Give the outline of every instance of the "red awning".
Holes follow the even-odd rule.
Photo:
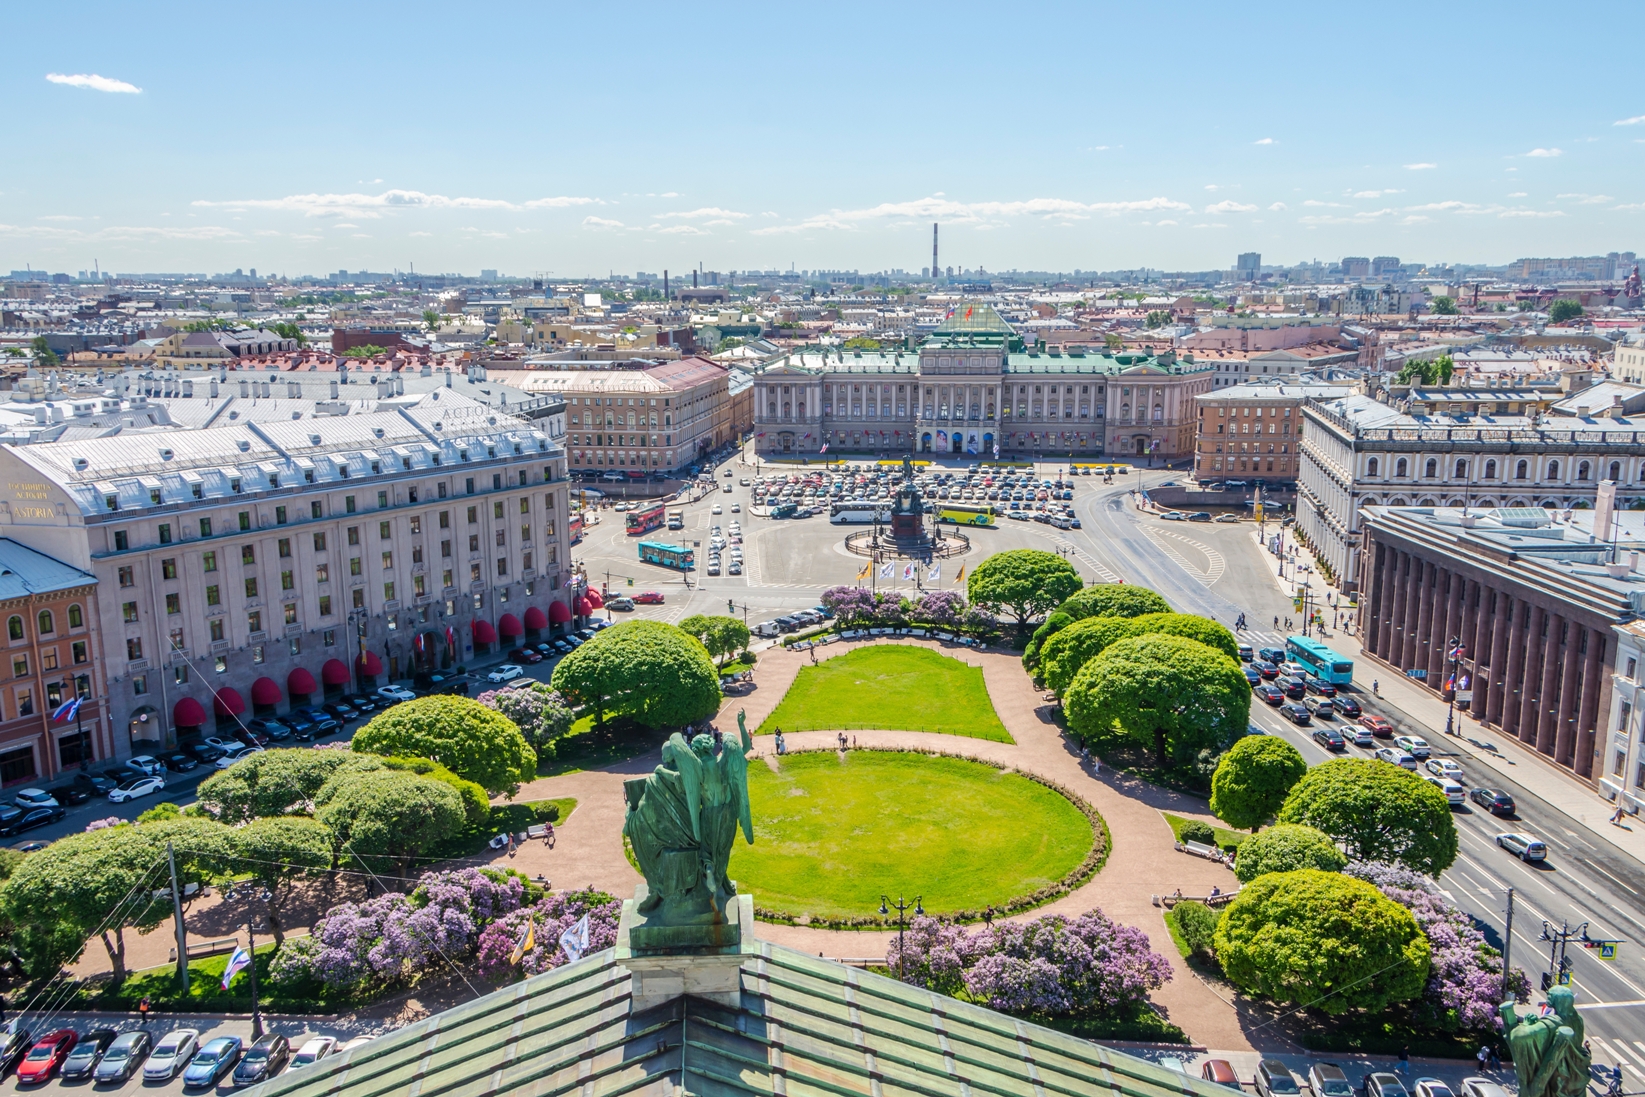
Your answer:
[[[604,604],[604,597],[600,591],[590,589],[587,593],[587,598],[592,608],[597,609],[603,608]]]
[[[519,619],[512,614],[504,614],[499,620],[497,628],[499,632],[505,639],[520,636],[524,630]]]
[[[572,617],[570,608],[563,602],[556,601],[550,604],[548,612],[548,618],[551,623],[558,624],[568,623]]]
[[[524,619],[525,628],[533,630],[540,630],[548,627],[548,619],[541,608],[533,606],[525,610]]]
[[[213,707],[216,714],[224,716],[237,715],[245,711],[246,705],[240,694],[232,688],[223,688],[216,693]]]
[[[578,616],[588,616],[593,613],[593,607],[589,599],[585,596],[577,599],[575,607]]]
[[[350,679],[350,673],[346,664],[339,659],[330,659],[322,666],[322,681],[327,685],[347,685]]]
[[[373,676],[381,674],[383,670],[382,662],[375,653],[366,650],[357,661],[362,673]]]
[[[278,704],[282,696],[279,686],[269,677],[261,677],[254,682],[251,689],[251,695],[254,703],[260,705],[274,705]]]
[[[181,727],[197,727],[206,723],[206,714],[201,704],[193,698],[185,697],[174,706],[174,725]]]
[[[491,643],[496,641],[496,634],[491,624],[483,620],[475,620],[472,625],[472,634],[475,641],[479,643]]]
[[[299,667],[290,672],[287,681],[287,691],[292,694],[311,694],[317,691],[316,683],[311,673],[305,669]]]

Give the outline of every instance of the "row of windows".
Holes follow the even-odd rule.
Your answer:
[[[42,637],[53,636],[56,630],[55,616],[51,610],[43,609],[36,616],[37,634]],[[7,630],[10,641],[21,641],[26,639],[25,622],[21,615],[11,615],[8,620]],[[69,630],[84,628],[84,612],[81,604],[75,603],[67,607],[66,614]]]
[[[30,664],[28,652],[18,652],[12,656],[12,670],[14,678],[21,678],[30,676]],[[41,670],[50,671],[58,668],[61,650],[54,646],[40,649]],[[73,641],[70,646],[70,656],[74,665],[86,664],[89,660],[87,640]]]
[[[1529,459],[1520,459],[1513,463],[1512,480],[1527,480],[1531,478],[1533,465]],[[1575,479],[1579,482],[1590,481],[1594,470],[1593,463],[1587,460],[1575,462]],[[1392,479],[1409,478],[1411,461],[1402,457],[1393,461]],[[1562,465],[1560,459],[1547,460],[1542,479],[1556,481],[1560,479]],[[1428,458],[1423,463],[1423,478],[1437,478],[1440,474],[1440,463],[1438,458]],[[1624,467],[1621,461],[1611,461],[1605,468],[1608,480],[1622,482]],[[1499,463],[1494,458],[1484,461],[1482,479],[1488,481],[1498,479]],[[1458,458],[1453,466],[1453,479],[1466,480],[1469,476],[1469,460]],[[1367,463],[1367,477],[1379,477],[1380,459],[1372,456]],[[1641,464],[1639,479],[1645,482],[1645,464]]]

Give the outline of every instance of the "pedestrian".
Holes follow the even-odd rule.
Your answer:
[[[1373,680],[1373,694],[1379,695],[1379,680]]]
[[[514,834],[511,831],[507,836],[506,846],[508,857],[513,858],[516,853],[516,842]]]
[[[1402,1046],[1398,1059],[1398,1072],[1409,1077],[1410,1062],[1409,1064],[1409,1046]]]
[[[1501,1066],[1501,1059],[1497,1047],[1493,1045],[1490,1049],[1489,1058],[1489,1065],[1491,1070],[1498,1070]]]
[[[140,1016],[145,1022],[149,1015],[152,1009],[152,1004],[149,996],[145,996],[139,1001],[138,1010]]]
[[[1619,804],[1609,819],[1610,824],[1621,826],[1626,813],[1625,808]]]
[[[857,747],[857,738],[854,733],[851,737],[851,749],[856,751]]]
[[[995,911],[991,903],[983,911],[983,919],[987,928],[992,930],[992,923]]]
[[[1487,1065],[1489,1058],[1489,1047],[1486,1045],[1482,1045],[1476,1054],[1476,1058],[1478,1065],[1478,1070],[1483,1074],[1487,1069]]]
[[[556,839],[556,835],[554,826],[552,822],[546,822],[545,827],[544,841],[546,847],[551,848],[555,845]]]
[[[1276,615],[1273,620],[1274,628],[1277,630],[1280,624],[1278,615]]]

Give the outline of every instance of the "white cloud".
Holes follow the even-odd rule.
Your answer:
[[[1310,199],[1305,201],[1301,204],[1306,207],[1347,208],[1345,204]]]
[[[386,212],[422,209],[472,209],[517,211],[525,209],[562,208],[596,203],[595,199],[584,197],[545,197],[518,204],[504,200],[469,197],[456,197],[397,189],[374,195],[359,193],[316,193],[293,195],[273,199],[195,200],[193,206],[208,208],[254,208],[294,212],[313,217],[331,216],[361,218],[379,218]]]
[[[1498,216],[1502,218],[1553,218],[1567,216],[1563,211],[1508,210],[1500,212]]]
[[[1352,197],[1356,198],[1371,199],[1377,199],[1386,195],[1390,195],[1404,193],[1404,189],[1386,188],[1381,190],[1364,190],[1352,193]]]
[[[1430,162],[1407,163],[1403,166],[1407,170],[1429,170],[1436,169],[1438,164]]]
[[[1556,199],[1575,199],[1580,204],[1603,204],[1615,200],[1612,196],[1602,195],[1593,195],[1582,193],[1557,194]]]
[[[590,215],[584,218],[581,223],[585,226],[600,228],[620,228],[625,227],[622,222]]]
[[[1527,192],[1512,192],[1506,196],[1510,198],[1523,198],[1528,196]]]
[[[1206,207],[1203,212],[1210,215],[1235,212],[1255,212],[1258,207],[1253,204],[1241,204],[1230,199]]]
[[[1087,151],[1107,151],[1112,147],[1107,145],[1090,146]]]
[[[939,193],[926,198],[900,202],[884,203],[866,209],[836,210],[810,216],[795,223],[751,230],[753,235],[769,235],[820,230],[852,230],[867,222],[908,217],[917,223],[937,220],[959,224],[979,225],[985,221],[1017,216],[1070,217],[1082,214],[1106,214],[1114,216],[1124,213],[1166,210],[1191,211],[1190,204],[1163,197],[1138,200],[1086,203],[1054,198],[964,203],[947,199]]]
[[[695,226],[687,224],[680,224],[659,229],[658,231],[665,234],[704,235],[709,235],[701,229]]]
[[[1305,216],[1300,219],[1301,223],[1309,225],[1340,224],[1356,224],[1373,223],[1394,215],[1398,212],[1390,207],[1373,211],[1359,211],[1349,215],[1313,215]]]
[[[1645,115],[1642,115],[1616,121],[1612,124],[1616,126],[1636,125],[1645,123]]]
[[[1208,184],[1204,186],[1205,191],[1214,192],[1220,189],[1220,185],[1216,184]]]
[[[1156,227],[1176,226],[1180,223],[1175,220],[1171,219],[1165,219],[1155,223]]]
[[[1526,157],[1535,158],[1555,158],[1563,155],[1563,150],[1556,148],[1536,148],[1524,154]]]
[[[1252,143],[1260,146],[1267,145],[1271,145],[1275,143],[1275,139],[1268,137],[1259,139]]]
[[[70,222],[83,220],[82,217],[75,215],[42,215],[36,220],[47,221],[57,221]]]
[[[407,235],[414,238],[431,237],[435,234],[425,231],[414,231]]]
[[[1276,201],[1267,208],[1271,211],[1284,211],[1288,209],[1288,206],[1283,201]]]
[[[705,207],[694,210],[665,213],[656,215],[660,218],[672,218],[689,220],[707,218],[718,218],[723,219],[730,218],[741,219],[750,216],[745,213],[727,210],[716,207]]]
[[[127,82],[94,74],[78,74],[68,75],[48,72],[45,79],[55,84],[83,88],[106,93],[129,94],[140,94],[142,89]]]

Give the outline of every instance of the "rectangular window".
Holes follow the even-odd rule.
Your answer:
[[[252,527],[250,512],[243,511],[238,513],[238,523],[240,531],[250,531]]]
[[[225,674],[228,670],[227,656],[219,655],[214,657],[213,665],[215,674]]]
[[[117,551],[124,551],[128,549],[129,545],[127,532],[123,530],[119,530],[114,532],[114,546]]]
[[[276,525],[282,525],[287,524],[287,508],[284,506],[277,506],[275,509]]]
[[[89,658],[86,641],[76,641],[71,644],[71,658],[75,664],[83,664],[87,662]]]
[[[530,514],[530,506],[529,497],[521,497],[519,500],[519,508],[521,514]]]
[[[159,525],[159,543],[164,544],[168,544],[172,543],[172,534],[171,527],[169,523]]]
[[[450,524],[449,517],[449,511],[439,511],[439,528],[443,529],[448,528]]]
[[[176,558],[166,558],[161,561],[162,578],[166,580],[175,580],[177,576]]]
[[[122,605],[123,620],[127,623],[134,623],[138,621],[138,604],[133,600]]]
[[[134,696],[143,696],[148,693],[148,689],[146,675],[135,675],[132,679],[132,688]]]
[[[293,590],[295,586],[294,577],[294,573],[290,570],[281,572],[281,590]]]
[[[245,565],[250,565],[255,563],[255,550],[253,545],[248,544],[242,546],[241,552],[242,562]]]
[[[202,559],[203,571],[210,573],[217,571],[217,563],[215,551],[209,551],[202,554]]]
[[[165,597],[166,611],[169,615],[180,614],[181,610],[180,599],[180,594],[176,593],[168,593]]]
[[[391,581],[383,583],[384,600],[394,600],[395,596],[395,584]]]
[[[364,588],[355,588],[352,592],[352,607],[357,610],[365,608]]]
[[[291,637],[288,642],[288,654],[295,657],[301,653],[301,637]]]
[[[205,588],[206,604],[209,606],[216,606],[221,604],[220,589],[219,585],[209,585]]]
[[[186,663],[179,663],[174,666],[174,684],[182,685],[188,683],[190,676],[190,666]]]
[[[58,665],[58,649],[54,648],[46,648],[41,653],[41,662],[43,671],[48,671],[57,669]]]
[[[499,547],[506,545],[506,532],[502,529],[496,529],[494,536],[495,543]]]
[[[477,507],[470,505],[467,509],[467,518],[468,524],[477,524],[478,520],[477,515]]]
[[[416,565],[424,562],[423,546],[420,544],[415,544],[412,550],[412,563]]]
[[[388,507],[388,495],[387,491],[378,491],[378,504],[379,509],[384,509]]]
[[[471,564],[471,582],[479,582],[482,578],[482,566],[477,562]]]
[[[357,510],[355,496],[351,495],[345,497],[345,512],[351,514],[356,513]]]
[[[297,624],[297,605],[294,603],[288,603],[283,606],[284,612],[284,623],[288,625]]]
[[[425,577],[419,574],[413,577],[414,592],[416,596],[420,597],[426,594],[426,588]]]
[[[290,558],[292,554],[290,538],[282,538],[277,541],[278,556],[281,558]]]
[[[532,566],[532,555],[529,551],[522,554],[522,569],[529,570]]]
[[[253,665],[262,665],[265,661],[265,649],[263,645],[254,645],[251,649],[251,654]]]
[[[349,564],[350,576],[358,576],[362,575],[362,558],[358,557],[351,557]]]
[[[411,534],[421,534],[421,516],[412,516],[409,520]]]
[[[214,618],[209,623],[209,633],[210,639],[214,642],[225,640],[225,627],[222,618]],[[253,613],[251,617],[256,618],[257,614]]]
[[[315,564],[315,579],[316,583],[325,583],[329,581],[329,564],[323,563]]]
[[[360,544],[359,533],[359,527],[355,526],[351,526],[346,529],[347,539],[347,544],[351,546]]]
[[[501,520],[504,516],[504,503],[499,500],[494,502],[494,519]]]
[[[385,551],[381,554],[382,562],[382,566],[385,571],[393,568],[393,555],[392,551]]]
[[[480,550],[479,534],[471,534],[469,538],[469,552],[476,552]]]
[[[258,581],[256,577],[247,577],[244,581],[245,596],[248,598],[256,598],[258,595]]]
[[[380,540],[388,540],[392,538],[392,523],[389,521],[383,521],[379,523],[380,536]]]
[[[317,521],[323,517],[322,505],[320,501],[316,500],[311,503],[311,517]]]
[[[496,573],[500,576],[504,576],[508,574],[508,562],[506,557],[496,559]]]
[[[448,493],[447,484],[442,481],[437,484],[437,494],[438,498],[442,499],[446,498]],[[439,463],[438,455],[435,458],[435,464]]]
[[[323,617],[332,615],[332,600],[330,595],[323,595],[319,597],[319,614]]]
[[[135,661],[142,659],[142,643],[141,638],[134,638],[127,638],[126,647],[127,645],[128,660]]]
[[[262,632],[261,610],[248,611],[247,618],[248,630],[254,633]],[[222,630],[222,618],[213,619],[214,632],[213,639],[220,639]]]
[[[18,716],[24,716],[33,714],[34,708],[31,690],[23,689],[16,692]],[[131,651],[132,641],[128,641],[128,658],[135,660],[140,658],[140,642],[137,649],[138,654],[132,656]]]
[[[27,655],[22,655],[14,656],[13,661],[13,676],[19,678],[29,677],[29,663]]]
[[[210,518],[203,518],[199,519],[200,536],[203,538],[208,538],[212,536],[212,523]]]
[[[134,572],[132,566],[123,566],[118,569],[118,582],[120,587],[127,588],[134,586]]]
[[[336,646],[336,630],[332,629],[322,631],[322,643],[323,647],[332,647]]]
[[[448,559],[451,555],[451,541],[449,539],[441,541],[441,556]]]
[[[442,571],[442,584],[443,588],[450,588],[454,587],[454,572],[450,569],[446,569]]]
[[[326,535],[322,532],[316,532],[313,536],[313,543],[315,551],[325,551],[326,547]]]

